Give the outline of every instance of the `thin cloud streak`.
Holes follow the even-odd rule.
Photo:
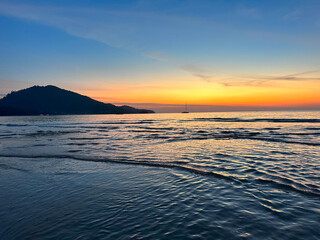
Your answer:
[[[297,9],[293,11],[286,14],[286,16],[285,14],[283,18],[286,20],[298,20],[303,14],[303,12],[299,9]]]
[[[308,71],[297,73],[287,75],[275,76],[246,76],[242,78],[245,79],[253,79],[251,80],[244,81],[230,82],[221,82],[222,85],[227,87],[236,86],[262,86],[266,83],[267,83],[271,81],[320,81],[320,77],[302,77],[305,75],[312,74],[320,72],[320,70],[314,70],[312,71]]]
[[[208,75],[205,75],[197,73],[192,74],[196,77],[197,77],[206,82],[210,82],[209,83],[213,81],[211,79],[212,77]]]
[[[202,70],[204,69],[198,65],[187,64],[180,67],[180,68],[185,71],[192,74],[194,76],[206,82],[212,82],[212,76],[208,74],[206,70]]]
[[[259,79],[268,80],[290,80],[294,81],[303,80],[319,80],[320,77],[299,77],[301,76],[314,73],[320,72],[320,70],[314,70],[312,71],[307,71],[299,73],[289,74],[290,75],[276,76],[262,76],[246,77],[249,78]]]
[[[246,17],[252,18],[256,19],[261,18],[261,14],[259,10],[256,8],[250,8],[243,6],[241,6],[241,7],[237,9],[236,13],[241,16]]]

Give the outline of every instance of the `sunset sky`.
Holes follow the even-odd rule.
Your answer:
[[[0,98],[10,91],[37,85],[53,85],[87,95],[99,101],[150,108],[158,112],[179,112],[187,102],[192,111],[267,110],[281,109],[320,110],[320,0],[270,0],[266,1],[204,0],[160,0],[156,1],[144,0],[116,0],[112,1],[90,0],[0,0]]]

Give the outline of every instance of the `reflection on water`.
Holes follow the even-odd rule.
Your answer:
[[[55,238],[63,236],[86,238],[90,236],[120,239],[186,238],[243,239],[319,239],[318,231],[320,219],[320,112],[294,112],[270,113],[210,113],[131,115],[69,116],[0,117],[0,175],[1,199],[0,236],[19,239],[24,235]],[[31,219],[37,227],[30,224]]]

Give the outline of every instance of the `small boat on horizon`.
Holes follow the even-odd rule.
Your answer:
[[[187,106],[187,103],[185,106],[185,111],[180,112],[182,113],[189,113]]]

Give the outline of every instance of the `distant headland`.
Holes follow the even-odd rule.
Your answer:
[[[17,91],[12,92],[8,94],[0,100],[0,116],[12,116],[35,115],[60,115],[83,114],[126,114],[155,113],[152,110],[138,109],[128,106],[116,106],[112,104],[100,102],[86,96],[70,91],[62,89],[51,85],[46,86],[35,86]]]

